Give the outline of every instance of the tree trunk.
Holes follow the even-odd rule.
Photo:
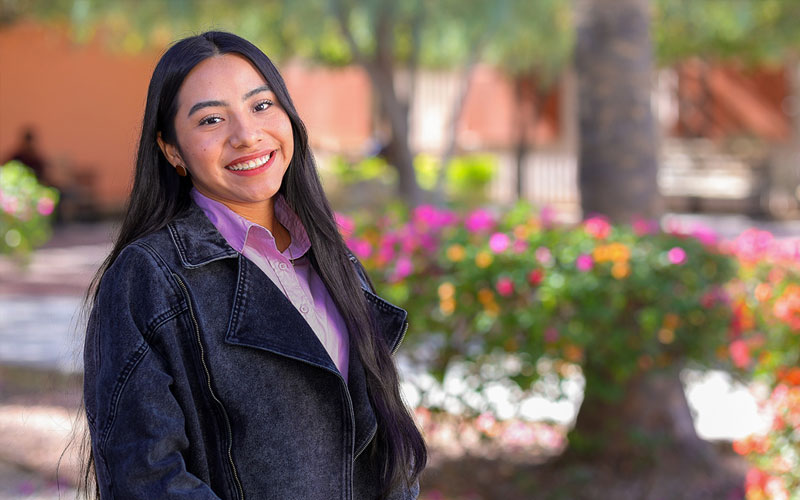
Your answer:
[[[367,69],[374,88],[378,95],[382,112],[387,119],[391,129],[391,138],[384,148],[383,153],[389,164],[397,170],[398,176],[398,195],[411,206],[415,206],[421,203],[422,193],[416,179],[416,175],[413,164],[413,155],[410,148],[409,113],[410,103],[404,103],[399,99],[395,87],[392,67],[382,67],[377,64],[370,64]]]
[[[575,59],[578,84],[580,152],[579,157],[579,186],[584,214],[602,213],[617,221],[627,221],[634,215],[657,217],[662,210],[657,185],[657,135],[651,108],[652,46],[650,35],[650,2],[646,0],[576,0],[576,19],[577,41]]]
[[[674,450],[689,460],[713,466],[713,448],[696,434],[691,413],[679,375],[681,369],[680,365],[639,373],[621,387],[608,374],[605,368],[587,365],[584,371],[586,382],[584,397],[575,425],[569,436],[571,454],[583,458],[590,458],[602,456],[603,460],[612,460],[622,464],[632,462],[654,460],[660,450]],[[614,397],[609,395],[609,388],[619,388],[621,393]]]

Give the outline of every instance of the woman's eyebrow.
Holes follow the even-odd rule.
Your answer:
[[[243,100],[246,100],[256,94],[267,91],[271,91],[272,90],[269,85],[265,84],[248,92],[243,96]]]
[[[192,107],[189,111],[187,117],[191,117],[192,114],[201,109],[208,107],[220,107],[228,105],[226,101],[210,100],[212,101],[204,101],[196,103]]]
[[[204,101],[194,104],[188,113],[187,117],[191,117],[192,114],[201,109],[208,107],[220,107],[229,105],[226,101],[212,100],[208,101]],[[242,99],[243,101],[259,93],[273,90],[269,86],[265,84],[250,91],[245,94]]]

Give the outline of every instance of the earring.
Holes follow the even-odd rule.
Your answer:
[[[175,169],[178,175],[182,177],[186,177],[187,176],[187,172],[186,168],[182,165],[179,164],[175,166]]]

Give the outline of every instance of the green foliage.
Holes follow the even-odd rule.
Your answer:
[[[419,345],[427,367],[441,378],[453,365],[465,366],[478,391],[497,378],[511,380],[525,391],[539,378],[538,363],[545,358],[560,366],[579,364],[587,378],[603,378],[608,400],[618,396],[625,382],[637,373],[666,366],[687,358],[706,364],[718,362],[718,351],[725,346],[731,315],[721,288],[734,274],[733,261],[691,237],[647,231],[642,222],[636,228],[610,225],[602,218],[593,218],[576,227],[554,226],[546,214],[533,216],[529,206],[520,205],[499,216],[481,209],[464,215],[427,206],[418,207],[408,218],[393,216],[376,221],[363,221],[349,238],[349,244],[375,278],[383,294],[409,311],[411,325],[406,342],[411,351]]]
[[[655,4],[655,16],[653,36],[658,59],[663,64],[670,64],[696,55],[712,59],[733,59],[753,63],[777,63],[800,50],[800,33],[797,29],[797,21],[800,17],[800,2],[793,0],[658,0]]]
[[[445,175],[445,194],[450,201],[460,206],[473,206],[486,202],[488,198],[488,185],[494,178],[498,169],[496,156],[489,154],[472,154],[455,157],[448,163]],[[421,187],[428,190],[434,190],[441,169],[440,162],[438,158],[428,154],[420,154],[415,159],[415,169],[418,181]]]
[[[23,260],[35,247],[44,243],[50,236],[50,217],[59,198],[57,190],[39,184],[32,170],[18,161],[12,161],[0,167],[0,253],[8,254]]]

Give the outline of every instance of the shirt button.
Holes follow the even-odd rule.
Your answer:
[[[309,307],[306,305],[304,304],[300,306],[300,309],[301,313],[306,314],[309,312]]]
[[[282,262],[280,262],[278,268],[285,271],[287,268],[287,267],[286,263]]]

